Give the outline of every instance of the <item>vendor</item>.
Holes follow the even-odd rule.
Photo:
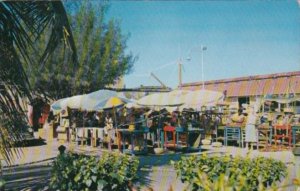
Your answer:
[[[178,113],[176,112],[172,112],[171,117],[171,118],[170,122],[172,126],[178,126]]]
[[[104,128],[105,126],[105,117],[103,112],[99,112],[97,113],[98,117],[99,121],[98,120],[99,127]]]
[[[232,123],[231,122],[230,126],[243,127],[243,125],[246,120],[246,118],[244,114],[243,113],[243,109],[240,108],[239,110],[238,108],[238,112],[232,115],[230,119],[231,119]]]
[[[105,118],[105,128],[104,128],[106,135],[108,131],[112,129],[113,129],[113,121],[111,116],[110,113],[107,113],[106,117]]]
[[[256,126],[259,119],[258,115],[257,115],[255,110],[253,106],[250,106],[249,109],[248,118],[247,116],[245,131],[245,135],[246,149],[248,149],[249,144],[252,143],[256,143],[258,140],[257,134],[257,130]],[[253,144],[251,144],[251,149],[253,149]]]
[[[91,116],[90,126],[93,127],[98,127],[99,125],[99,117],[97,112],[93,112],[95,113]]]
[[[276,116],[276,117],[273,121],[273,125],[283,125],[284,122],[283,121],[284,117],[281,115],[280,115]]]
[[[291,112],[285,112],[285,115],[283,119],[283,124],[288,125],[292,123],[293,119],[293,113]]]
[[[111,143],[114,139],[115,141],[115,132],[113,128],[113,121],[110,113],[107,113],[105,120],[105,124],[104,131],[107,136],[107,139],[109,150],[111,150]]]

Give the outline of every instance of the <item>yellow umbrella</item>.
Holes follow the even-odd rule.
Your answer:
[[[131,102],[131,100],[121,97],[113,96],[111,97],[110,97],[101,102],[94,107],[94,111],[95,110],[112,109],[113,110],[115,125],[116,128],[118,128],[116,113],[116,112],[115,108],[123,105],[129,102]],[[119,147],[120,150],[119,136],[118,132],[117,134],[117,138]]]
[[[94,107],[94,110],[98,110],[107,109],[118,107],[130,102],[132,101],[130,100],[125,98],[114,96],[112,97],[110,97],[99,103]]]
[[[109,98],[104,106],[104,108],[108,108],[117,107],[124,104],[124,103],[120,98],[116,97],[113,97]]]

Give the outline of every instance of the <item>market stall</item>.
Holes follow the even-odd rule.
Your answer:
[[[51,109],[56,116],[57,127],[58,135],[58,139],[63,142],[70,141],[74,141],[78,143],[78,140],[84,140],[82,143],[88,144],[92,146],[97,146],[97,143],[105,141],[105,137],[101,136],[103,133],[103,129],[105,126],[105,114],[113,110],[113,114],[115,112],[114,109],[125,104],[133,100],[129,100],[119,95],[119,93],[114,91],[108,90],[101,90],[88,94],[78,95],[67,98],[61,99],[55,102],[51,105]],[[115,115],[114,117],[114,123],[117,127],[117,120]]]

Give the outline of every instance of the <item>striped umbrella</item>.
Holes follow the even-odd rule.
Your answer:
[[[185,96],[184,97],[184,105],[180,107],[187,108],[192,108],[197,110],[201,109],[202,106],[213,106],[220,102],[224,99],[224,97],[223,93],[215,91],[207,90],[197,90],[189,93]]]
[[[173,91],[165,93],[157,93],[151,94],[140,99],[137,102],[138,105],[152,107],[174,107],[182,105],[184,102],[185,101],[184,98],[190,91],[186,90],[173,90]]]
[[[129,99],[123,97],[113,96],[114,97],[110,97],[103,100],[96,105],[96,106],[92,109],[97,111],[101,110],[115,108],[122,106],[127,103],[129,103],[133,101]]]
[[[93,92],[89,94],[79,95],[74,96],[58,100],[51,105],[51,110],[52,110],[56,113],[60,112],[62,109],[66,109],[67,107],[73,109],[85,110],[89,111],[93,111],[95,106],[101,103],[114,96],[117,96],[118,94],[117,92],[109,90],[98,90],[100,91]]]

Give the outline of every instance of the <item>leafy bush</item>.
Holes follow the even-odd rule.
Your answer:
[[[105,153],[98,159],[92,156],[78,155],[70,153],[66,153],[58,156],[53,165],[52,171],[52,175],[50,183],[50,188],[53,190],[62,190],[60,191],[69,190],[129,190],[130,182],[135,178],[138,166],[138,160],[130,156],[119,154]]]
[[[180,161],[173,163],[176,170],[177,174],[181,179],[181,181],[189,184],[189,190],[223,190],[224,187],[229,187],[233,190],[262,190],[265,188],[275,184],[287,175],[287,168],[283,162],[272,159],[261,157],[253,158],[255,159],[237,157],[233,158],[229,156],[219,157],[207,157],[205,154],[200,157],[195,156],[189,157],[183,157]]]

